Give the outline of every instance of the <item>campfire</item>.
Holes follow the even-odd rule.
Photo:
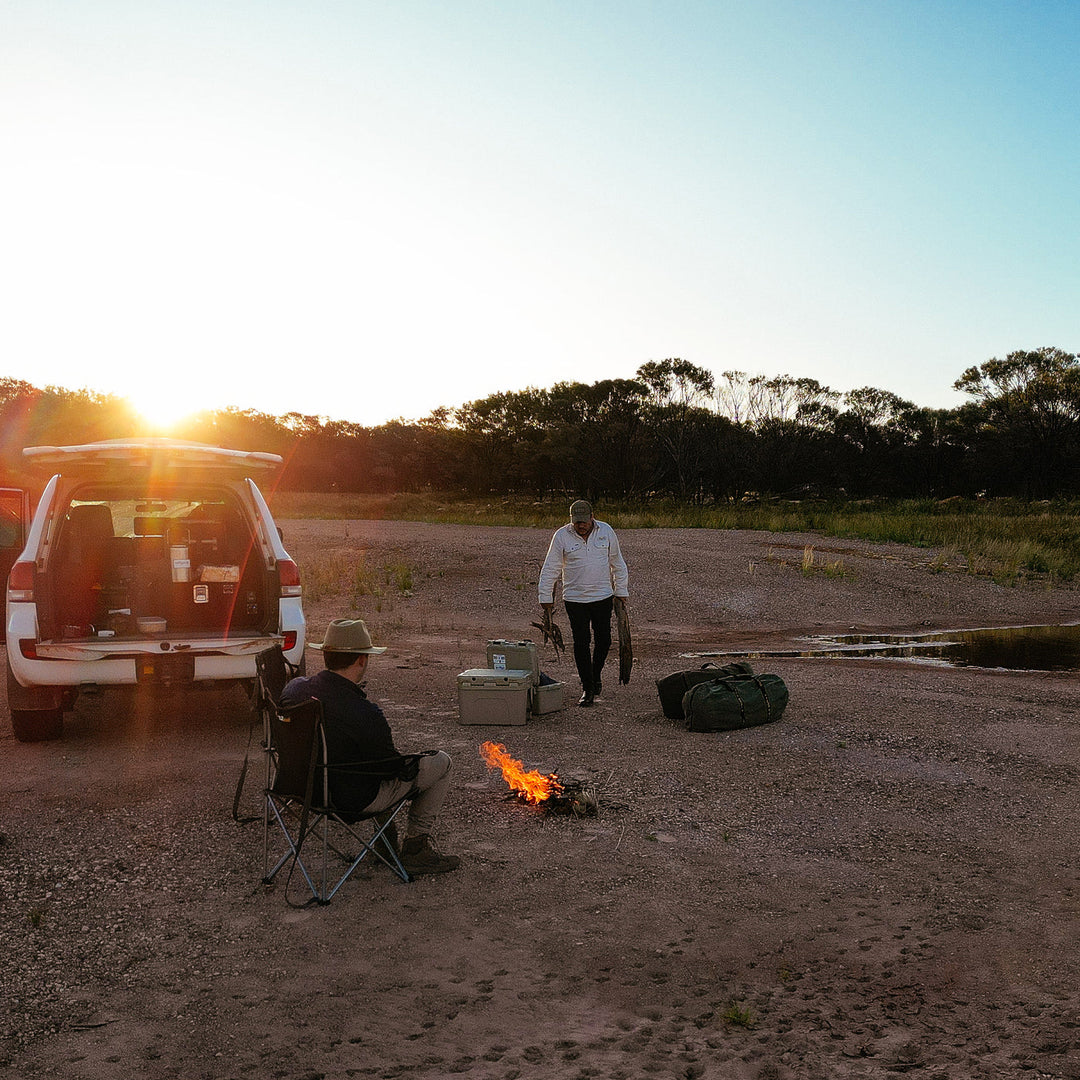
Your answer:
[[[594,790],[577,781],[569,781],[564,784],[555,773],[543,774],[536,770],[526,770],[522,762],[512,757],[503,745],[485,741],[479,748],[481,756],[490,769],[499,768],[504,779],[511,789],[509,797],[528,804],[542,806],[547,812],[569,814],[577,816],[592,816],[597,813],[598,801]]]

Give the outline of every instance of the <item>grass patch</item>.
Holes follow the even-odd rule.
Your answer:
[[[739,1005],[735,1002],[731,1002],[724,1011],[719,1014],[721,1018],[727,1025],[742,1027],[748,1029],[754,1025],[754,1018],[751,1009]]]
[[[804,547],[801,570],[804,576],[822,576],[835,579],[855,576],[845,566],[842,560],[820,561],[816,560],[813,547],[808,545]]]
[[[985,500],[950,499],[939,502],[931,500],[866,500],[846,502],[768,500],[690,505],[663,500],[603,502],[597,505],[599,516],[621,531],[639,528],[732,529],[809,534],[882,543],[893,542],[928,549],[928,569],[939,572],[965,571],[1011,585],[1033,580],[1051,583],[1073,580],[1080,572],[1080,501],[1029,503],[1011,499]],[[533,500],[522,498],[480,499],[438,494],[358,495],[276,492],[271,504],[277,519],[399,520],[529,527],[551,530],[566,521],[570,497]],[[844,576],[844,567],[815,565],[812,572]]]
[[[364,558],[345,550],[334,550],[301,560],[299,568],[306,596],[313,601],[348,596],[354,608],[358,606],[360,598],[371,596],[378,601],[395,593],[404,597],[412,595],[414,580],[414,568],[397,556],[378,566],[369,565]]]

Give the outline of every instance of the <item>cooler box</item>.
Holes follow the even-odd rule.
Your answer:
[[[533,686],[531,690],[531,710],[533,715],[537,716],[562,710],[565,706],[565,687],[563,683],[554,681]]]
[[[514,641],[495,639],[487,642],[487,664],[489,668],[502,671],[516,670],[530,672],[532,677],[531,681],[534,686],[539,682],[540,672],[537,646],[531,640]]]
[[[489,668],[468,670],[458,675],[459,723],[465,725],[511,725],[522,726],[526,724],[532,675],[528,670],[501,670]]]

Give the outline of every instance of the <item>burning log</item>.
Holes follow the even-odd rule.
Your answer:
[[[562,787],[556,774],[544,775],[535,770],[526,771],[522,762],[511,757],[503,745],[485,741],[480,747],[480,753],[489,768],[500,768],[504,779],[513,791],[519,794],[523,801],[536,804],[544,801],[562,792]]]
[[[594,789],[579,781],[570,781],[563,783],[555,773],[543,774],[535,770],[526,770],[522,762],[513,758],[502,744],[486,742],[480,745],[480,754],[490,769],[499,768],[504,779],[511,789],[509,797],[528,804],[541,806],[546,812],[580,816],[596,816],[598,808],[598,799]]]

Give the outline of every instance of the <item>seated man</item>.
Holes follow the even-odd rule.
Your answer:
[[[385,647],[374,647],[363,620],[339,619],[330,622],[323,643],[310,646],[323,652],[325,669],[310,677],[296,677],[287,684],[280,699],[283,706],[295,705],[314,697],[322,702],[329,764],[374,762],[399,755],[383,711],[366,697],[362,684],[371,655],[386,652]],[[411,876],[451,871],[459,865],[459,858],[439,853],[430,837],[449,788],[451,759],[443,750],[420,757],[415,774],[407,769],[404,778],[393,767],[380,779],[376,765],[371,774],[343,768],[330,770],[330,796],[336,811],[370,813],[388,808],[407,794],[410,798],[407,834],[401,849],[401,862]],[[396,845],[392,827],[385,835]]]

